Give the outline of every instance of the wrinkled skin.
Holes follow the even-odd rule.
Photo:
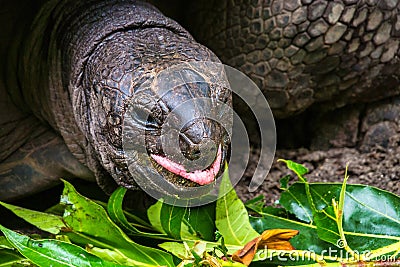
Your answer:
[[[175,109],[179,104],[192,98],[207,97],[212,97],[225,102],[229,100],[225,95],[224,88],[211,88],[195,70],[187,69],[189,75],[197,76],[196,80],[203,80],[203,84],[184,85],[173,88],[168,92],[162,95],[157,88],[148,87],[140,88],[143,83],[150,83],[156,74],[168,67],[176,64],[198,60],[219,62],[217,58],[208,50],[186,36],[180,36],[163,27],[120,32],[111,35],[96,48],[88,59],[87,67],[84,71],[82,87],[90,90],[77,90],[76,98],[81,100],[76,108],[77,114],[82,114],[80,123],[85,132],[91,133],[88,137],[90,142],[102,159],[102,166],[112,175],[119,185],[129,188],[135,187],[135,182],[128,170],[122,144],[124,118],[128,101],[131,105],[129,111],[133,117],[130,133],[133,137],[130,142],[132,146],[140,146],[141,140],[146,140],[147,152],[151,155],[157,155],[164,154],[160,138],[163,124],[170,111]],[[216,150],[219,145],[223,145],[225,155],[227,148],[226,144],[222,144],[223,133],[218,124],[206,119],[194,119],[203,115],[201,108],[193,107],[193,118],[184,118],[189,125],[181,130],[180,146],[186,158],[195,159],[197,152],[206,140],[211,139],[215,145],[214,149],[209,148],[209,155],[201,154],[205,159],[212,160],[207,166],[211,165],[216,156]],[[144,168],[146,164],[140,157],[137,161],[132,162],[136,169]],[[188,185],[193,184],[178,177],[168,177],[174,182]],[[138,171],[136,175],[143,175],[144,171]],[[185,116],[186,110],[177,116]],[[142,115],[148,111],[149,117]],[[163,45],[165,41],[169,46]],[[160,40],[161,35],[165,40]]]
[[[183,62],[210,61],[218,63],[218,58],[209,50],[195,41],[188,32],[172,20],[164,17],[156,8],[138,1],[50,1],[40,8],[36,18],[27,19],[32,28],[15,25],[21,32],[20,37],[10,41],[5,48],[23,57],[1,51],[11,67],[7,69],[9,77],[2,79],[8,83],[2,93],[7,92],[11,100],[3,105],[12,105],[15,110],[12,120],[19,114],[29,114],[30,118],[27,123],[32,129],[41,129],[35,138],[22,132],[19,137],[25,144],[9,148],[10,153],[1,158],[0,199],[9,199],[42,190],[56,183],[59,177],[78,177],[96,181],[104,191],[111,192],[118,185],[132,189],[138,188],[131,174],[142,175],[141,169],[148,168],[140,158],[127,158],[122,143],[125,114],[129,109],[129,118],[133,118],[129,130],[133,147],[137,140],[146,140],[147,157],[155,155],[163,159],[165,155],[161,145],[160,130],[169,112],[181,103],[192,98],[204,97],[230,104],[230,94],[226,87],[212,86],[205,81],[205,74],[187,67],[185,73],[202,82],[178,86],[163,94],[155,87],[147,86],[162,70]],[[224,131],[218,123],[204,117],[202,108],[192,107],[191,112],[181,111],[176,113],[176,117],[185,117],[185,127],[176,129],[179,133],[179,146],[183,154],[189,160],[201,157],[207,165],[190,170],[200,172],[212,165],[215,177],[222,169],[228,147]],[[153,163],[167,180],[179,186],[196,186],[202,182],[189,181],[166,169],[154,160]],[[6,126],[11,119],[5,116],[0,122]],[[131,162],[134,171],[128,171],[127,161]],[[59,157],[54,157],[58,152],[48,150],[63,151]],[[32,161],[25,160],[27,154],[32,156]],[[221,75],[221,73],[208,73],[207,75]]]

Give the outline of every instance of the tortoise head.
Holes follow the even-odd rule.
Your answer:
[[[83,92],[80,99],[84,98],[79,112],[90,118],[83,127],[89,143],[93,146],[98,160],[106,171],[113,177],[117,184],[134,189],[139,179],[145,181],[140,185],[156,187],[161,183],[167,183],[179,188],[191,187],[210,184],[222,172],[229,145],[228,134],[229,130],[230,114],[231,94],[224,74],[224,70],[217,57],[205,47],[197,43],[187,34],[177,33],[165,28],[144,28],[113,33],[94,49],[87,61],[83,77]]]
[[[133,152],[134,158],[139,157],[142,167],[151,164],[164,178],[177,185],[186,186],[206,185],[212,183],[221,170],[228,148],[228,138],[230,109],[223,103],[231,103],[230,95],[227,84],[222,80],[223,70],[221,64],[198,62],[187,62],[168,67],[157,74],[150,86],[142,84],[141,88],[130,100],[129,106],[125,114],[123,132],[123,147],[126,152]],[[138,169],[134,161],[133,163],[135,167],[131,168],[133,173]],[[141,147],[146,149],[141,151]],[[142,154],[142,158],[137,154]]]

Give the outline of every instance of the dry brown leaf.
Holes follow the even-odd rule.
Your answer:
[[[250,264],[259,248],[265,248],[277,250],[291,250],[296,249],[289,243],[289,239],[298,234],[298,230],[284,229],[273,229],[264,231],[261,235],[249,242],[241,249],[235,252],[232,256],[233,260],[244,264],[247,266]]]

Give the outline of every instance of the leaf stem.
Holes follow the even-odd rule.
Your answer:
[[[296,174],[299,179],[300,182],[304,183],[307,199],[307,200],[310,205],[313,215],[319,212],[320,212],[316,207],[312,197],[310,188],[309,184],[307,180],[303,175],[307,173],[308,169],[303,166],[302,165],[289,160],[279,159],[278,158],[278,162],[284,162],[290,170],[291,170]],[[310,218],[310,224],[313,224],[313,220],[314,219]]]
[[[392,256],[390,256],[394,259],[399,254],[400,250],[400,242],[398,242],[391,244],[371,251],[370,252],[368,255],[369,260],[370,259],[379,258],[383,255],[387,254],[391,252],[394,252]]]
[[[359,260],[364,257],[359,254],[360,253],[355,253],[350,247],[347,242],[343,227],[343,213],[346,194],[346,188],[347,182],[349,177],[348,172],[349,163],[347,163],[346,166],[344,180],[342,184],[342,185],[339,198],[339,203],[337,203],[333,198],[333,206],[336,218],[336,221],[340,237],[341,243],[343,247],[350,255],[357,260]]]

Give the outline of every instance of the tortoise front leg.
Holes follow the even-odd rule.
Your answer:
[[[4,161],[0,163],[0,200],[8,200],[20,198],[49,188],[60,183],[60,178],[70,179],[73,178],[81,178],[95,181],[93,173],[86,167],[76,159],[68,149],[61,137],[50,130],[45,129],[37,138],[30,140],[23,145]]]

